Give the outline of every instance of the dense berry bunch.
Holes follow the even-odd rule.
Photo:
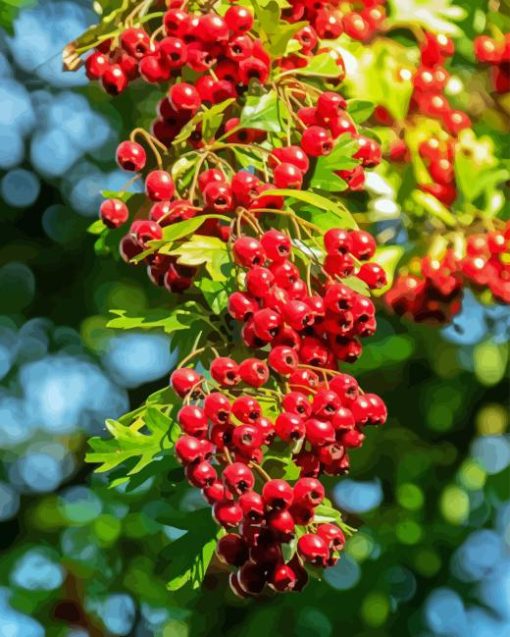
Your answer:
[[[386,295],[386,301],[397,314],[406,316],[418,322],[432,322],[440,324],[448,322],[460,311],[463,287],[467,286],[480,291],[489,290],[495,300],[505,303],[510,303],[510,224],[507,223],[500,231],[496,231],[472,234],[467,239],[462,253],[458,254],[452,249],[448,249],[440,259],[424,257],[416,267],[411,263],[411,274],[403,274],[399,276],[394,286]]]
[[[267,583],[276,591],[301,590],[308,578],[303,565],[326,567],[334,564],[345,541],[343,531],[333,523],[315,523],[316,508],[324,501],[325,490],[318,478],[321,474],[336,475],[345,473],[349,466],[349,450],[362,445],[365,426],[383,424],[386,419],[386,406],[376,394],[363,394],[352,375],[323,371],[324,380],[314,371],[305,366],[275,372],[269,354],[268,360],[248,358],[239,363],[228,357],[218,357],[212,361],[207,379],[190,368],[179,368],[172,374],[171,383],[175,391],[185,401],[177,416],[182,432],[175,446],[176,454],[183,465],[189,482],[202,490],[203,496],[212,506],[214,519],[229,533],[218,540],[217,555],[229,565],[240,569],[231,575],[231,587],[240,595],[259,594]],[[276,446],[284,457],[290,457],[300,469],[301,477],[291,486],[287,480],[269,477],[261,465]],[[263,407],[268,405],[268,393],[271,397],[272,413],[277,414],[274,422],[265,417]],[[297,537],[297,545],[284,557],[283,544],[289,547]],[[281,383],[283,377],[287,378],[288,387]]]
[[[505,93],[510,92],[510,33],[506,33],[499,38],[495,38],[485,35],[481,35],[475,38],[474,43],[474,52],[477,59],[481,63],[490,65],[492,73],[492,86],[497,93]]]
[[[384,270],[377,264],[368,260],[374,255],[376,245],[371,235],[363,231],[349,231],[332,228],[324,236],[325,257],[323,266],[319,260],[317,272],[312,271],[308,283],[304,281],[297,266],[293,262],[293,249],[289,236],[277,230],[267,231],[258,239],[246,236],[240,237],[233,243],[234,260],[246,270],[245,291],[232,293],[229,300],[229,312],[233,318],[243,322],[242,337],[245,344],[252,349],[270,345],[269,364],[276,372],[289,374],[294,371],[299,363],[320,368],[336,369],[337,361],[353,362],[359,357],[361,350],[360,338],[372,335],[376,330],[375,309],[371,300],[342,282],[343,278],[355,275],[373,289],[387,284]]]
[[[290,0],[290,7],[283,12],[284,18],[291,22],[306,20],[311,24],[303,28],[299,33],[299,37],[309,48],[311,43],[315,43],[319,40],[335,39],[344,33],[353,39],[365,42],[373,37],[381,27],[386,17],[385,0],[363,0],[359,2],[348,2],[342,3],[325,0],[317,0],[313,2],[301,0]]]

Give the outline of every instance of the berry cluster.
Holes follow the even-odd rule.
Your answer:
[[[474,43],[474,51],[476,59],[480,62],[491,66],[492,76],[492,86],[497,93],[506,93],[510,91],[510,33],[505,33],[502,37],[497,39],[486,35],[482,35],[475,38]]]
[[[297,266],[291,261],[293,248],[289,236],[277,230],[271,230],[263,234],[259,240],[248,236],[239,237],[233,244],[234,261],[246,269],[245,291],[236,291],[229,297],[228,309],[232,318],[243,322],[242,339],[248,348],[258,348],[270,345],[269,364],[277,372],[287,374],[293,372],[299,363],[315,367],[335,369],[337,361],[354,362],[361,353],[360,337],[371,336],[376,330],[375,309],[371,300],[344,284],[341,279],[355,274],[371,288],[383,287],[386,283],[385,271],[376,263],[367,261],[374,255],[376,246],[373,237],[368,232],[331,229],[323,236],[326,256],[320,272],[307,284],[303,279]],[[321,281],[320,274],[326,274],[326,281]]]
[[[289,8],[284,10],[283,17],[290,22],[308,21],[311,25],[304,28],[300,33],[300,37],[309,41],[315,39],[328,40],[335,39],[344,33],[353,39],[364,42],[372,38],[381,27],[386,17],[385,0],[362,0],[358,2],[351,2],[341,3],[328,0],[291,0]]]
[[[470,235],[466,240],[464,254],[458,255],[451,249],[447,250],[441,259],[423,258],[416,269],[411,263],[412,274],[401,274],[390,291],[385,294],[386,303],[399,315],[408,317],[418,322],[448,323],[461,307],[462,290],[464,286],[470,286],[476,290],[489,289],[495,300],[505,303],[510,303],[510,270],[508,258],[510,253],[510,223],[500,230]]]
[[[315,511],[325,498],[324,487],[318,479],[321,473],[336,475],[345,473],[349,466],[348,450],[362,445],[365,436],[362,430],[369,425],[383,424],[386,420],[386,407],[376,394],[363,394],[353,376],[336,372],[329,373],[323,383],[316,372],[303,366],[281,372],[288,380],[288,387],[282,392],[279,381],[281,365],[277,364],[277,373],[270,354],[267,360],[248,358],[239,363],[228,357],[218,357],[212,361],[207,379],[191,368],[179,368],[171,375],[171,386],[185,402],[177,415],[182,432],[175,446],[176,455],[184,466],[187,479],[194,486],[200,488],[205,499],[211,504],[215,520],[228,532],[218,541],[217,554],[226,564],[240,569],[231,574],[230,582],[233,590],[242,596],[260,594],[267,584],[277,591],[301,590],[308,578],[304,565],[326,567],[334,565],[345,540],[342,529],[335,524],[314,522]],[[279,442],[300,468],[301,476],[292,487],[285,479],[271,478],[262,467],[267,451]],[[274,423],[264,416],[261,404],[255,397],[270,383],[274,386],[265,390],[273,395],[279,414]],[[289,545],[297,537],[297,551],[284,559],[283,545]]]

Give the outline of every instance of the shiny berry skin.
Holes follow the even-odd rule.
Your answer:
[[[248,293],[255,298],[261,299],[267,295],[274,281],[274,275],[269,269],[259,266],[255,266],[248,271],[246,277],[246,281],[245,281]]]
[[[294,486],[294,502],[309,507],[316,507],[322,502],[325,496],[325,491],[321,482],[315,478],[303,477],[296,482]]]
[[[200,107],[201,103],[201,99],[200,95],[194,86],[185,82],[181,82],[173,85],[170,89],[168,94],[170,102],[176,111],[186,111],[194,114]]]
[[[343,23],[344,32],[351,38],[361,41],[367,40],[372,34],[372,29],[369,24],[364,18],[363,16],[355,12],[350,12],[344,16]]]
[[[161,57],[170,68],[181,68],[186,63],[188,55],[187,51],[187,47],[184,41],[181,38],[167,37],[160,41],[159,48],[159,53]]]
[[[462,111],[458,110],[448,110],[442,117],[443,123],[447,131],[453,135],[457,135],[460,131],[471,127],[472,123],[468,115]]]
[[[223,484],[217,479],[216,481],[209,485],[203,488],[202,493],[203,496],[208,503],[212,505],[216,502],[221,501],[225,499],[225,488]]]
[[[278,148],[273,149],[270,158],[270,164],[273,169],[278,163],[272,158],[276,158],[280,162],[293,164],[304,173],[308,172],[309,164],[309,159],[303,149],[298,146],[290,146],[286,147]]]
[[[249,206],[258,195],[260,192],[261,181],[256,176],[246,171],[239,171],[232,177],[231,184],[231,189],[237,204],[245,206]]]
[[[220,183],[214,182],[206,185],[203,191],[204,200],[207,207],[213,210],[214,212],[223,213],[231,210],[233,205],[233,198],[230,186],[225,183]]]
[[[158,224],[152,221],[143,219],[137,219],[131,225],[130,230],[130,234],[134,236],[139,245],[145,249],[150,241],[154,240],[158,240],[162,238],[162,229]]]
[[[164,14],[163,21],[166,33],[176,37],[182,37],[188,32],[189,17],[188,13],[178,8],[171,8]]]
[[[308,533],[301,536],[298,541],[298,553],[305,561],[317,566],[325,566],[327,558],[329,557],[329,550],[328,543],[320,536],[316,534]]]
[[[327,155],[333,150],[333,141],[329,132],[324,128],[317,126],[311,126],[304,131],[301,141],[301,146],[303,150],[308,156],[317,157]]]
[[[289,376],[289,384],[292,390],[305,392],[307,389],[313,391],[319,386],[319,377],[313,370],[305,369],[297,369]]]
[[[224,174],[221,170],[217,169],[208,169],[201,173],[198,178],[198,184],[199,188],[202,193],[207,186],[212,183],[226,183],[226,178]]]
[[[183,398],[188,395],[190,391],[197,389],[201,380],[204,378],[194,370],[189,368],[178,368],[170,375],[170,384],[179,397]]]
[[[264,518],[264,505],[262,497],[260,494],[254,491],[245,491],[239,498],[238,502],[243,512],[244,519],[252,523],[260,523]]]
[[[317,534],[325,540],[330,548],[337,551],[342,549],[345,544],[345,536],[341,529],[337,526],[333,524],[329,523],[321,523],[317,528]]]
[[[242,510],[237,503],[230,501],[221,501],[213,504],[213,516],[218,524],[226,528],[234,528],[238,526],[242,520],[243,516]]]
[[[248,546],[243,538],[237,534],[229,533],[219,539],[216,548],[216,553],[221,561],[229,565],[238,567],[243,565],[248,560],[249,554]]]
[[[300,190],[303,182],[303,174],[296,166],[291,163],[280,163],[273,171],[273,175],[274,183],[277,188],[288,188]]]
[[[177,457],[182,464],[186,465],[204,459],[204,454],[200,439],[187,435],[182,435],[177,441],[175,445],[175,450]]]
[[[204,488],[214,483],[217,479],[217,473],[215,468],[208,462],[204,460],[204,461],[194,464],[188,465],[185,472],[187,480],[194,486],[200,488]]]
[[[228,313],[235,319],[241,321],[245,321],[252,317],[254,313],[259,309],[258,303],[243,292],[234,292],[229,296],[228,303]]]
[[[239,374],[242,381],[251,386],[257,388],[265,385],[269,378],[269,370],[266,362],[255,358],[247,358],[239,364]]]
[[[296,352],[293,348],[281,345],[283,346],[279,346],[273,347],[268,357],[268,365],[276,372],[284,376],[291,374],[296,368],[299,362],[298,356]]]
[[[229,399],[224,395],[218,392],[214,392],[207,395],[204,400],[204,413],[209,420],[215,424],[227,423],[231,408]]]
[[[118,64],[110,64],[104,71],[101,76],[101,82],[104,89],[109,95],[118,95],[124,91],[128,84],[128,79],[125,73]]]
[[[380,145],[374,140],[365,136],[359,135],[357,139],[359,147],[358,151],[354,154],[354,158],[360,159],[363,167],[375,167],[381,162],[382,154]]]
[[[124,141],[119,144],[116,151],[116,160],[119,166],[125,170],[130,171],[140,171],[145,167],[146,159],[146,153],[143,147],[139,143],[128,141]]]
[[[252,471],[245,463],[239,462],[235,462],[228,465],[223,471],[223,479],[226,486],[233,492],[237,494],[244,493],[252,489],[255,483],[255,478]]]
[[[291,241],[288,235],[276,229],[272,229],[264,233],[261,238],[261,243],[268,259],[275,263],[281,262],[286,260],[290,254],[291,248]]]
[[[203,43],[210,43],[223,42],[227,40],[229,35],[228,30],[229,28],[225,20],[220,16],[214,13],[211,13],[200,16],[196,30],[196,34]]]
[[[298,391],[291,391],[283,397],[282,404],[283,409],[287,412],[293,413],[305,418],[311,415],[312,407],[306,395]]]
[[[271,342],[277,335],[282,324],[282,317],[278,312],[269,308],[265,308],[255,312],[253,316],[253,326],[254,332],[257,338],[264,342]]]
[[[151,45],[149,35],[142,28],[128,28],[123,31],[120,36],[120,43],[123,49],[131,56],[139,60],[148,54],[151,49]]]
[[[333,416],[331,420],[331,423],[336,431],[341,430],[351,429],[356,425],[355,420],[353,415],[351,411],[346,407],[340,407]]]
[[[252,13],[246,7],[238,6],[231,6],[226,12],[224,18],[230,30],[236,34],[240,34],[245,33],[252,28],[254,21]]]
[[[254,423],[261,417],[262,413],[260,405],[257,400],[250,396],[241,396],[236,398],[232,404],[232,413],[241,423]]]
[[[306,438],[313,446],[320,446],[332,443],[335,441],[335,431],[333,425],[329,422],[312,418],[305,421],[306,434]]]
[[[295,521],[293,515],[286,509],[282,510],[278,509],[270,511],[267,517],[268,526],[277,536],[279,541],[286,542],[290,541],[293,538],[295,529]]]
[[[175,192],[175,186],[169,173],[162,170],[153,170],[147,176],[145,182],[145,190],[148,197],[153,201],[159,201],[168,200],[172,198]]]
[[[351,235],[347,230],[335,228],[332,228],[326,232],[323,239],[325,248],[328,255],[335,255],[339,254],[344,255],[349,253],[351,249]]]
[[[319,96],[317,103],[317,111],[321,118],[326,119],[335,118],[342,114],[347,106],[347,102],[342,96],[337,93],[326,91]]]
[[[333,390],[321,389],[315,394],[312,404],[312,412],[316,418],[328,420],[332,418],[336,411],[340,408],[341,404],[340,398],[338,396]]]
[[[239,381],[239,366],[235,361],[227,357],[220,357],[213,360],[210,367],[210,372],[213,379],[221,385],[228,387],[235,386]]]
[[[233,245],[234,258],[237,263],[245,267],[251,267],[264,264],[266,256],[263,248],[260,242],[254,238],[245,236],[237,239]]]
[[[377,246],[373,236],[367,232],[359,230],[351,231],[350,240],[352,253],[358,260],[364,261],[373,257]]]
[[[497,64],[501,62],[504,48],[501,44],[489,36],[482,35],[476,37],[474,40],[474,53],[477,60],[483,63],[493,64]]]
[[[387,278],[384,269],[379,264],[372,262],[362,264],[356,276],[367,284],[370,289],[377,289],[387,286]]]
[[[95,51],[86,59],[85,64],[85,68],[88,79],[93,80],[97,80],[101,78],[104,73],[109,67],[110,63],[107,57],[99,51]]]
[[[185,405],[180,410],[177,418],[180,425],[184,432],[198,438],[204,437],[207,432],[208,425],[206,417],[203,410],[200,407],[192,405]]]
[[[118,199],[107,199],[100,205],[100,218],[107,227],[112,228],[117,228],[126,223],[129,217],[129,211],[125,203]]]
[[[284,412],[278,416],[275,422],[275,430],[278,436],[285,442],[296,441],[302,439],[305,435],[305,426],[304,422],[300,416],[296,414],[288,412]]]
[[[286,509],[292,504],[293,498],[293,489],[285,480],[279,479],[273,479],[264,483],[262,490],[262,496],[265,506],[270,509]]]
[[[249,456],[256,450],[260,449],[264,442],[264,437],[260,429],[255,424],[244,424],[235,427],[232,434],[232,442],[235,448],[244,455]]]
[[[261,593],[264,588],[266,581],[266,573],[263,567],[250,561],[248,561],[242,566],[238,572],[237,577],[241,591],[249,595],[257,595]]]
[[[277,591],[281,592],[292,591],[296,585],[297,577],[293,569],[287,564],[279,564],[273,571],[270,581],[270,585]]]

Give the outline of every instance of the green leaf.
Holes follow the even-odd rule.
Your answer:
[[[192,234],[206,221],[209,219],[217,219],[228,222],[232,220],[225,216],[217,214],[209,214],[205,215],[202,215],[167,226],[163,229],[163,238],[165,242],[172,242]]]
[[[336,141],[333,151],[329,155],[323,156],[318,158],[311,181],[312,188],[323,190],[330,192],[340,192],[346,189],[347,183],[336,174],[336,171],[343,170],[350,170],[359,164],[359,160],[353,158],[359,147],[357,141],[347,134],[342,134]]]
[[[281,11],[279,3],[275,0],[252,0],[252,2],[257,20],[265,40],[269,41],[269,36],[277,31],[280,25],[280,17]]]
[[[254,149],[241,147],[232,147],[236,161],[241,168],[248,169],[252,167],[261,172],[265,172],[266,166],[264,160],[264,153],[256,153]]]
[[[107,230],[107,227],[101,219],[98,219],[90,224],[87,229],[87,232],[94,235],[99,235],[106,230]]]
[[[342,70],[331,56],[329,53],[322,53],[313,57],[307,66],[295,69],[295,73],[302,76],[321,77],[329,77],[331,78],[338,77],[342,74]]]
[[[107,327],[111,328],[128,330],[133,329],[162,329],[165,333],[172,334],[177,331],[188,330],[193,323],[204,319],[203,310],[195,301],[189,301],[170,311],[160,310],[155,310],[149,311],[143,316],[126,316],[126,310],[109,310],[113,314],[118,316],[112,319],[107,323]]]
[[[240,124],[245,127],[277,133],[282,132],[290,119],[290,115],[287,107],[283,101],[279,99],[275,90],[271,90],[267,94],[260,96],[249,96],[241,113]]]
[[[10,34],[13,34],[13,23],[17,16],[20,10],[32,6],[36,3],[35,0],[3,0],[0,4],[0,27],[2,28]]]
[[[165,563],[163,576],[170,577],[167,586],[168,590],[173,591],[179,590],[185,586],[195,590],[199,588],[205,576],[208,567],[213,556],[217,541],[220,532],[213,522],[209,508],[187,513],[189,530],[185,535],[171,543],[161,554],[159,559]]]
[[[106,199],[118,199],[126,203],[133,197],[137,196],[140,197],[140,193],[137,193],[129,191],[122,191],[102,190],[101,195]]]
[[[223,270],[231,261],[226,243],[217,238],[203,235],[193,235],[190,240],[183,243],[171,251],[165,252],[163,249],[162,252],[178,257],[178,262],[184,265],[195,266],[205,264],[207,271],[213,279],[219,281],[226,280],[227,276]]]
[[[443,33],[449,36],[458,37],[463,35],[463,31],[454,22],[462,20],[467,16],[467,11],[462,7],[458,5],[452,5],[450,0],[435,0],[431,2],[428,0],[390,0],[391,13],[387,22],[394,27],[407,27],[409,23],[416,25],[420,25],[428,31],[439,33]]]
[[[229,292],[223,282],[216,281],[206,277],[202,277],[195,281],[195,286],[200,290],[212,311],[217,315],[221,314],[222,311],[226,309],[228,302]]]
[[[270,189],[263,194],[268,195],[272,195],[288,197],[307,204],[321,211],[329,213],[336,218],[335,224],[340,223],[343,228],[356,228],[357,224],[349,211],[345,208],[340,207],[340,205],[323,196],[312,192],[286,189]]]
[[[213,139],[223,120],[223,113],[235,100],[233,97],[226,100],[207,109],[203,115],[202,122],[202,134],[204,139],[207,140]]]
[[[85,458],[87,462],[101,465],[96,469],[97,473],[108,471],[132,459],[138,459],[135,465],[127,472],[128,476],[135,474],[151,463],[155,457],[170,450],[172,444],[168,438],[168,434],[173,424],[172,420],[161,413],[157,417],[153,411],[146,419],[138,418],[129,427],[115,420],[107,419],[106,428],[112,437],[108,439],[94,437],[90,439],[89,444],[92,450],[86,454]],[[147,410],[156,410],[155,406]],[[146,430],[145,434],[142,429]]]
[[[367,100],[357,99],[351,99],[347,101],[348,106],[347,107],[348,113],[355,123],[359,124],[367,120],[372,114],[375,108],[375,104]]]
[[[284,24],[280,24],[278,30],[269,35],[267,44],[266,45],[266,50],[274,57],[280,57],[287,53],[288,55],[289,42],[298,31],[308,24],[307,22],[296,22],[298,23]]]

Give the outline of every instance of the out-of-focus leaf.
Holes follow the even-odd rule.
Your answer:
[[[331,78],[338,77],[342,74],[342,70],[333,58],[329,53],[320,53],[312,58],[307,66],[295,69],[295,73],[301,76],[320,77],[329,77]]]
[[[367,120],[371,116],[373,112],[375,107],[374,103],[367,100],[357,99],[352,99],[347,101],[348,104],[347,109],[349,114],[355,123],[359,124]]]
[[[457,4],[452,6],[451,0],[435,0],[432,2],[425,0],[390,0],[391,11],[389,17],[389,24],[398,27],[405,27],[409,24],[419,24],[428,31],[445,34],[451,36],[460,37],[463,32],[455,22],[462,20],[466,17],[467,13],[465,9]]]
[[[126,316],[126,310],[111,310],[111,313],[118,315],[107,323],[107,327],[126,330],[135,329],[161,329],[166,333],[171,334],[177,331],[184,330],[188,330],[193,323],[204,319],[203,310],[195,301],[189,301],[170,311],[160,310],[147,311],[145,315],[136,317]]]
[[[392,286],[397,266],[400,262],[405,251],[403,246],[394,245],[392,246],[382,246],[378,247],[374,256],[371,260],[377,263],[383,267],[386,273],[388,284],[383,288],[371,292],[377,296],[380,296],[388,290]]]

